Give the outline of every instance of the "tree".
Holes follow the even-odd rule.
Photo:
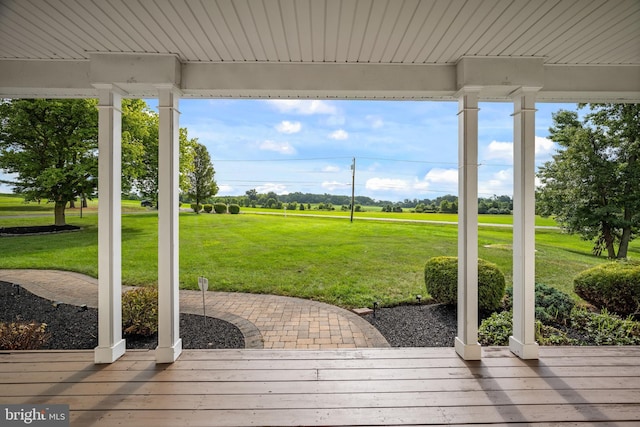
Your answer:
[[[560,146],[558,153],[540,169],[538,176],[543,184],[539,190],[539,210],[542,215],[555,215],[556,219],[567,232],[580,234],[582,238],[595,241],[594,253],[598,255],[605,249],[610,258],[627,258],[628,245],[640,226],[640,163],[638,157],[640,153],[640,104],[591,104],[589,113],[580,121],[576,112],[562,110],[553,115],[554,126],[550,129],[551,139]]]
[[[75,99],[46,100],[42,99],[19,99],[0,101],[0,167],[9,173],[18,175],[15,181],[2,181],[14,187],[14,192],[22,194],[26,200],[49,200],[55,203],[54,214],[54,225],[66,225],[65,213],[66,205],[78,196],[93,193],[97,184],[97,112],[95,100]]]
[[[214,180],[214,169],[207,148],[203,145],[196,142],[194,148],[194,157],[193,168],[188,175],[190,184],[189,191],[187,192],[188,196],[195,200],[196,206],[206,199],[215,195],[218,190],[217,184]]]

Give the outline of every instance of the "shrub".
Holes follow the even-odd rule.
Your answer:
[[[0,323],[0,349],[5,350],[35,350],[40,348],[47,343],[49,336],[46,332],[47,323],[37,323],[15,322],[13,323]]]
[[[577,295],[598,308],[605,308],[609,311],[625,316],[638,313],[640,306],[640,264],[628,262],[611,262],[583,271],[574,278],[574,288]]]
[[[435,257],[426,262],[425,269],[425,282],[428,293],[438,302],[446,304],[457,304],[457,284],[458,262],[456,257]],[[490,310],[494,311],[500,308],[501,303],[505,290],[505,280],[504,275],[495,264],[479,259],[478,262],[478,300],[480,310]]]
[[[483,320],[478,330],[478,340],[480,344],[484,345],[505,346],[509,344],[509,338],[512,334],[513,327],[512,324],[512,313],[508,311],[501,312],[493,312],[489,318]]]
[[[202,210],[202,206],[203,205],[199,204],[192,203],[190,206],[193,211],[197,213],[201,211]]]
[[[220,214],[227,213],[227,205],[224,203],[215,203],[213,206],[215,213]]]
[[[565,324],[570,317],[572,309],[575,307],[575,303],[570,296],[548,285],[537,283],[535,286],[535,311],[536,319],[546,324],[550,322]],[[512,310],[513,288],[509,287],[506,292],[506,296],[504,302],[505,310]]]
[[[211,213],[213,209],[213,205],[209,204],[205,204],[203,207],[204,212],[209,213]]]
[[[239,214],[240,210],[240,206],[236,204],[231,204],[228,206],[228,210],[230,214]]]
[[[610,313],[604,308],[601,313],[589,312],[583,309],[574,309],[571,316],[571,324],[574,329],[578,330],[585,336],[587,341],[585,344],[592,345],[640,345],[640,323],[629,318],[625,319]]]
[[[494,313],[488,318],[483,320],[478,330],[478,340],[481,345],[498,346],[505,346],[509,345],[509,338],[513,333],[513,315],[511,311],[505,311],[498,313]],[[541,345],[574,345],[578,343],[577,340],[569,338],[566,333],[554,327],[546,325],[539,321],[536,321],[535,328],[535,339]]]
[[[157,332],[158,316],[158,288],[146,287],[130,290],[124,293],[122,299],[122,317],[123,329],[125,334],[133,335],[150,336]]]

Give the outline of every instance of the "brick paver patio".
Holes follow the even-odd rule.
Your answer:
[[[247,348],[283,349],[326,349],[390,347],[384,337],[370,324],[352,312],[328,304],[296,298],[268,295],[220,292],[206,292],[205,297],[206,314],[232,323],[238,327],[244,335]],[[53,270],[0,270],[0,281],[18,284],[35,294],[48,299],[74,305],[85,304],[90,307],[97,307],[98,303],[97,279],[77,273]],[[180,290],[180,309],[182,313],[202,314],[202,293],[198,291]],[[123,287],[124,292],[129,287]]]

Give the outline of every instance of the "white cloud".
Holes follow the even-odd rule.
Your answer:
[[[367,190],[376,191],[404,191],[409,189],[411,187],[407,181],[401,179],[381,178],[372,178],[367,180],[365,186]]]
[[[487,159],[496,159],[506,161],[512,164],[513,160],[513,142],[503,142],[493,141],[488,145],[485,157]]]
[[[552,153],[555,149],[555,145],[553,141],[547,138],[535,136],[535,153],[536,157],[544,157]]]
[[[277,142],[269,140],[266,140],[259,144],[259,149],[267,151],[272,151],[277,152],[283,154],[295,154],[296,152],[295,148],[286,142]]]
[[[512,165],[513,161],[513,152],[514,146],[513,142],[504,142],[492,141],[488,146],[485,155],[485,159],[490,160],[500,160],[505,161]],[[547,138],[536,136],[535,139],[535,154],[536,158],[548,158],[551,153],[553,153],[555,146],[554,142]]]
[[[495,195],[513,195],[513,169],[509,168],[495,172],[486,180],[480,179],[478,186],[478,191],[479,197],[489,197]]]
[[[276,126],[276,130],[281,133],[290,134],[299,133],[302,127],[302,126],[300,122],[292,122],[284,120]]]
[[[333,132],[329,135],[329,138],[336,140],[344,140],[348,139],[349,136],[347,132],[342,129],[340,129]]]
[[[319,100],[292,100],[286,99],[284,100],[268,100],[267,102],[271,104],[281,112],[297,114],[303,115],[324,114],[332,115],[337,113],[337,110],[335,106],[325,101]]]
[[[446,184],[458,184],[458,169],[451,169],[433,168],[425,176],[423,180],[429,183]]]
[[[284,195],[289,194],[289,191],[288,191],[286,186],[282,184],[270,183],[265,183],[264,185],[258,186],[256,187],[256,191],[259,193],[263,193],[265,194],[270,192],[274,192],[279,195]]]
[[[338,189],[350,188],[352,184],[348,183],[333,181],[326,181],[321,184],[322,188],[332,191]]]

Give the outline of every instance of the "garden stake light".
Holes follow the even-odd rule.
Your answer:
[[[376,318],[376,311],[378,307],[378,301],[374,301],[373,304],[373,317]]]

